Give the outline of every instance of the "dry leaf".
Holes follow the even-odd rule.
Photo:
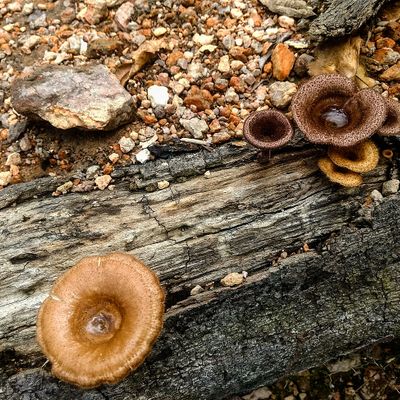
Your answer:
[[[322,74],[337,73],[341,74],[349,78],[354,78],[357,72],[359,61],[359,57],[362,40],[359,36],[339,41],[339,43],[332,44],[330,43],[322,45],[315,50],[315,60],[309,64],[309,75],[314,76]]]
[[[144,67],[147,63],[151,61],[159,50],[163,49],[168,47],[167,43],[163,38],[158,40],[152,40],[144,42],[137,50],[133,52],[131,57],[133,62],[124,64],[117,68],[115,74],[120,81],[124,87],[127,81],[131,78]]]
[[[373,87],[378,83],[373,79],[371,78],[366,75],[366,70],[364,66],[365,65],[359,64],[356,75],[356,81],[357,85],[360,89],[365,88],[369,88]]]

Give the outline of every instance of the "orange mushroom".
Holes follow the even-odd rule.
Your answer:
[[[351,171],[341,167],[339,167],[332,162],[329,158],[325,157],[318,161],[318,165],[320,169],[327,177],[331,181],[339,184],[346,187],[354,187],[362,185],[363,180],[360,174]]]
[[[57,280],[49,296],[42,304],[37,319],[37,339],[47,357],[51,361],[53,374],[63,380],[85,388],[90,388],[106,383],[115,383],[142,364],[160,333],[163,321],[164,305],[164,292],[156,275],[141,262],[129,254],[113,253],[103,256],[85,257]]]
[[[372,140],[367,140],[356,145],[349,147],[331,147],[328,151],[328,156],[337,166],[342,167],[354,172],[363,173],[373,170],[377,165],[379,161],[379,150]]]

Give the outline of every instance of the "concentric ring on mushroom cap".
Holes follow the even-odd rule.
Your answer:
[[[300,86],[292,101],[291,108],[295,122],[310,142],[320,144],[326,144],[341,147],[351,146],[371,136],[382,126],[386,117],[387,108],[384,98],[372,89],[364,89],[357,91],[357,87],[353,81],[341,75],[335,74],[324,74],[312,78]],[[337,111],[337,123],[332,123],[332,119],[326,117],[330,112],[334,115]],[[346,122],[343,118],[347,118]]]
[[[52,363],[52,373],[61,379],[85,388],[94,387],[104,383],[115,383],[139,366],[149,353],[162,328],[164,305],[164,292],[156,275],[141,262],[131,255],[120,253],[112,253],[108,255],[85,258],[59,278],[55,284],[50,295],[43,303],[38,314],[37,327],[37,339],[47,357]]]
[[[353,146],[344,148],[332,147],[328,149],[328,156],[335,165],[348,169],[353,172],[364,173],[373,170],[377,165],[379,161],[379,150],[372,140],[367,140]]]
[[[378,134],[382,136],[393,136],[400,135],[400,103],[392,98],[387,98],[385,99],[387,106],[387,117],[383,125],[378,129]]]
[[[283,113],[276,110],[262,110],[251,113],[244,122],[243,131],[246,140],[251,144],[259,149],[266,150],[281,147],[290,141],[293,136],[293,129],[287,117]]]

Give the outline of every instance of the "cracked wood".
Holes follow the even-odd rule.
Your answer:
[[[144,400],[156,399],[165,400],[218,399],[272,382],[282,375],[315,365],[364,345],[399,333],[399,252],[397,245],[399,234],[399,196],[393,196],[377,206],[363,206],[369,193],[384,181],[387,166],[382,162],[378,169],[369,175],[361,188],[351,190],[338,188],[325,180],[316,169],[317,150],[294,149],[276,155],[268,166],[255,163],[255,152],[226,145],[211,152],[204,150],[116,171],[116,190],[54,197],[49,195],[60,182],[47,177],[36,183],[16,185],[0,192],[1,243],[0,248],[0,341],[1,345],[0,398],[18,399],[22,392],[28,398],[98,399],[103,398],[121,399],[128,394]],[[83,256],[118,251],[134,253],[155,270],[168,290],[168,309],[163,333],[148,361],[135,373],[117,385],[84,392],[51,378],[46,369],[34,369],[43,363],[34,336],[36,311],[56,278]],[[249,271],[249,278],[245,284],[235,289],[220,288],[217,282],[229,272]],[[216,289],[185,299],[194,285],[216,282]],[[146,192],[157,180],[171,180],[171,186],[164,191]],[[312,250],[308,253],[296,254],[306,241]],[[283,250],[292,255],[276,263],[276,259]],[[212,171],[209,180],[202,176],[206,169]]]

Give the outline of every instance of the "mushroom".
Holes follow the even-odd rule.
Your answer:
[[[244,122],[243,131],[245,139],[251,144],[261,150],[260,161],[269,160],[271,149],[282,147],[290,141],[293,136],[293,129],[287,117],[282,112],[275,110],[262,110],[251,113]]]
[[[356,85],[352,80],[337,74],[324,74],[312,78],[301,86],[293,98],[291,108],[294,118],[299,128],[311,143],[324,144],[340,147],[348,147],[368,138],[382,126],[386,117],[387,109],[384,98],[372,89],[364,89],[358,90]]]
[[[377,165],[379,161],[379,150],[372,140],[367,140],[353,146],[344,148],[342,147],[332,147],[328,149],[328,156],[335,165],[342,167],[354,172],[361,173],[368,172],[374,169]]]
[[[400,135],[400,103],[392,98],[386,98],[387,112],[387,116],[385,121],[383,125],[378,129],[378,134],[382,136],[391,136]]]
[[[393,158],[393,154],[394,155],[392,150],[390,149],[384,149],[382,152],[383,157],[389,160],[390,160]]]
[[[327,176],[330,181],[334,182],[346,187],[353,187],[360,186],[363,181],[361,175],[341,167],[339,167],[332,162],[329,158],[325,157],[318,161],[318,165],[321,171]]]
[[[137,368],[149,353],[162,328],[164,307],[164,292],[156,275],[140,261],[131,255],[122,253],[113,253],[103,256],[85,257],[57,280],[49,296],[43,303],[38,314],[37,323],[37,339],[45,354],[51,362],[53,374],[63,380],[85,388],[90,388],[106,383],[115,383]]]

